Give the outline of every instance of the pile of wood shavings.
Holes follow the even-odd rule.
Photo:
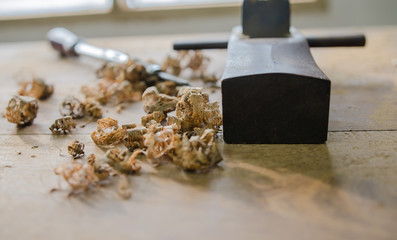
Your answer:
[[[119,126],[117,120],[109,117],[97,120],[97,130],[90,135],[96,145],[108,148],[104,158],[98,161],[95,155],[91,154],[85,157],[81,154],[81,159],[75,160],[54,170],[56,174],[62,176],[69,185],[71,190],[70,195],[88,192],[90,190],[103,186],[103,181],[118,179],[118,194],[125,199],[131,197],[131,191],[126,175],[138,173],[142,168],[136,160],[137,156],[142,155],[154,168],[166,161],[173,163],[182,169],[188,171],[207,171],[220,162],[222,158],[215,141],[216,135],[222,123],[222,119],[218,102],[209,103],[209,97],[200,88],[178,87],[172,82],[162,82],[152,76],[148,75],[144,67],[132,61],[124,65],[109,63],[105,64],[97,73],[101,80],[96,86],[85,86],[81,89],[86,98],[81,112],[87,113],[89,109],[97,109],[98,103],[103,104],[111,103],[116,104],[134,101],[142,100],[144,109],[147,115],[142,117],[141,127],[134,123]],[[185,53],[184,58],[191,60],[184,66],[181,65],[181,69],[188,68],[197,72],[203,72],[209,60],[200,53],[192,55]],[[73,158],[77,156],[74,150],[79,148],[73,142],[69,147]],[[94,113],[90,116],[100,116]],[[124,143],[121,147],[119,143]]]
[[[125,144],[128,149],[144,153],[148,161],[155,166],[159,165],[164,159],[173,162],[184,170],[193,171],[205,171],[219,163],[222,159],[214,139],[217,132],[222,123],[222,119],[217,102],[209,104],[208,95],[204,93],[198,88],[183,88],[183,93],[179,94],[179,99],[176,105],[176,116],[167,117],[166,122],[153,120],[148,122],[142,121],[146,126],[129,130],[129,133],[125,139]],[[162,113],[167,116],[167,111]]]

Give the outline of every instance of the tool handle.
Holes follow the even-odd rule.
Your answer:
[[[349,35],[327,36],[322,37],[318,36],[313,36],[305,37],[310,47],[354,47],[365,46],[366,40],[365,35],[361,34],[354,35]],[[173,45],[173,50],[191,50],[214,49],[223,49],[227,48],[228,44],[227,40],[222,40],[218,41],[198,41],[176,42]]]
[[[47,38],[50,42],[53,48],[65,56],[78,56],[74,48],[76,44],[84,40],[74,34],[68,30],[64,28],[58,27],[59,28],[54,28],[50,30],[47,34]]]
[[[306,37],[308,43],[310,47],[354,47],[365,46],[366,40],[365,35],[361,34],[358,34],[354,35],[350,35],[328,36],[310,36]]]
[[[173,45],[173,49],[176,50],[193,50],[212,49],[226,49],[228,45],[228,41],[226,40],[221,40],[219,41],[200,41],[202,42],[197,41],[179,42],[175,42]]]

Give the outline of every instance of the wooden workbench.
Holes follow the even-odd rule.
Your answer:
[[[68,198],[67,190],[50,193],[50,189],[59,186],[68,189],[53,172],[53,168],[70,161],[66,149],[68,143],[76,139],[86,143],[86,152],[103,156],[103,150],[95,146],[89,136],[96,124],[74,130],[72,135],[52,136],[48,128],[59,115],[58,106],[64,97],[77,94],[82,85],[96,80],[95,71],[102,62],[82,57],[78,59],[60,59],[46,42],[0,43],[0,110],[3,116],[8,100],[19,90],[16,80],[22,72],[31,72],[55,85],[55,93],[49,100],[39,102],[39,113],[32,126],[19,130],[2,116],[0,123],[0,239],[397,239],[397,66],[397,27],[355,29],[367,33],[367,46],[363,48],[313,49],[313,54],[318,64],[332,81],[331,109],[328,140],[326,144],[312,145],[229,145],[223,143],[220,136],[219,144],[224,160],[219,166],[207,173],[198,174],[186,173],[171,165],[154,168],[143,162],[143,171],[129,178],[133,194],[131,199],[123,200],[117,195],[115,186],[104,187],[91,194]],[[195,38],[221,38],[228,34],[136,37],[130,38],[92,39],[88,41],[102,46],[117,48],[140,58],[161,61],[170,50],[172,41]],[[118,119],[120,123],[138,122],[143,113],[142,106],[140,102],[128,105],[119,115],[112,107],[107,107],[105,115]],[[226,50],[206,51],[212,59],[211,69],[221,74],[225,63]],[[220,90],[210,95],[211,100],[220,100]]]

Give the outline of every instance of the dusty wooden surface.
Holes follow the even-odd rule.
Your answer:
[[[77,95],[81,85],[95,80],[94,72],[102,63],[88,58],[73,59],[59,59],[45,42],[0,44],[0,110],[3,114],[8,101],[17,90],[16,76],[22,71],[30,71],[55,85],[55,93],[50,99],[40,102],[39,114],[33,125],[19,130],[4,118],[0,118],[0,239],[231,239],[397,239],[397,201],[397,68],[395,64],[397,56],[397,27],[383,28],[360,29],[368,35],[368,45],[364,48],[312,49],[313,54],[317,62],[332,81],[332,92],[328,143],[320,145],[228,145],[219,140],[224,161],[216,168],[205,174],[186,173],[171,165],[154,168],[144,163],[142,173],[129,177],[133,194],[130,200],[121,200],[112,185],[87,196],[67,198],[67,190],[50,194],[50,189],[58,186],[59,178],[53,174],[53,168],[70,161],[66,149],[68,143],[76,139],[86,143],[86,152],[103,155],[103,150],[95,146],[88,135],[97,124],[90,124],[85,128],[78,128],[70,136],[51,136],[48,126],[59,116],[58,105],[66,95]],[[117,48],[138,57],[160,61],[165,57],[173,40],[219,37],[226,35],[178,36],[100,39],[89,41],[103,46]],[[104,116],[111,116],[123,123],[138,121],[143,112],[141,103],[133,103],[119,114],[109,107]],[[212,58],[212,68],[220,74],[225,63],[226,51],[207,51]],[[219,89],[209,98],[220,100]]]

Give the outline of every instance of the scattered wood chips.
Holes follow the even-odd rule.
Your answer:
[[[53,134],[66,134],[76,127],[75,119],[91,116],[91,120],[97,118],[97,128],[90,136],[96,145],[109,148],[103,159],[98,160],[94,154],[84,155],[85,144],[75,140],[67,146],[68,153],[73,157],[71,161],[59,167],[54,169],[55,174],[61,176],[70,187],[69,196],[87,192],[105,185],[113,179],[117,180],[117,192],[124,199],[130,198],[132,194],[128,174],[135,174],[141,170],[140,162],[136,160],[139,155],[143,155],[142,161],[146,160],[154,167],[159,166],[164,161],[171,162],[182,169],[188,171],[206,171],[219,163],[222,159],[215,140],[217,132],[222,124],[222,119],[218,102],[209,102],[209,97],[201,88],[179,87],[173,82],[167,81],[159,81],[158,77],[148,74],[144,66],[132,60],[125,64],[107,63],[96,72],[100,82],[93,85],[83,86],[81,90],[85,97],[84,102],[73,96],[64,99],[61,105],[60,113],[63,117],[55,120],[50,129]],[[22,82],[19,94],[25,96],[14,96],[10,101],[6,110],[6,118],[11,122],[21,126],[31,125],[38,111],[38,103],[36,99],[45,99],[51,96],[54,90],[53,86],[45,84],[43,80],[35,78],[30,81]],[[164,61],[162,68],[172,74],[178,75],[187,70],[203,79],[204,82],[217,82],[216,76],[205,73],[209,63],[209,58],[199,51],[182,51],[174,56],[170,56]],[[110,117],[102,118],[103,114],[102,104],[113,103],[115,107],[124,106],[125,102],[142,101],[144,111],[148,114],[141,118],[141,127],[134,123],[119,126],[117,120]]]

